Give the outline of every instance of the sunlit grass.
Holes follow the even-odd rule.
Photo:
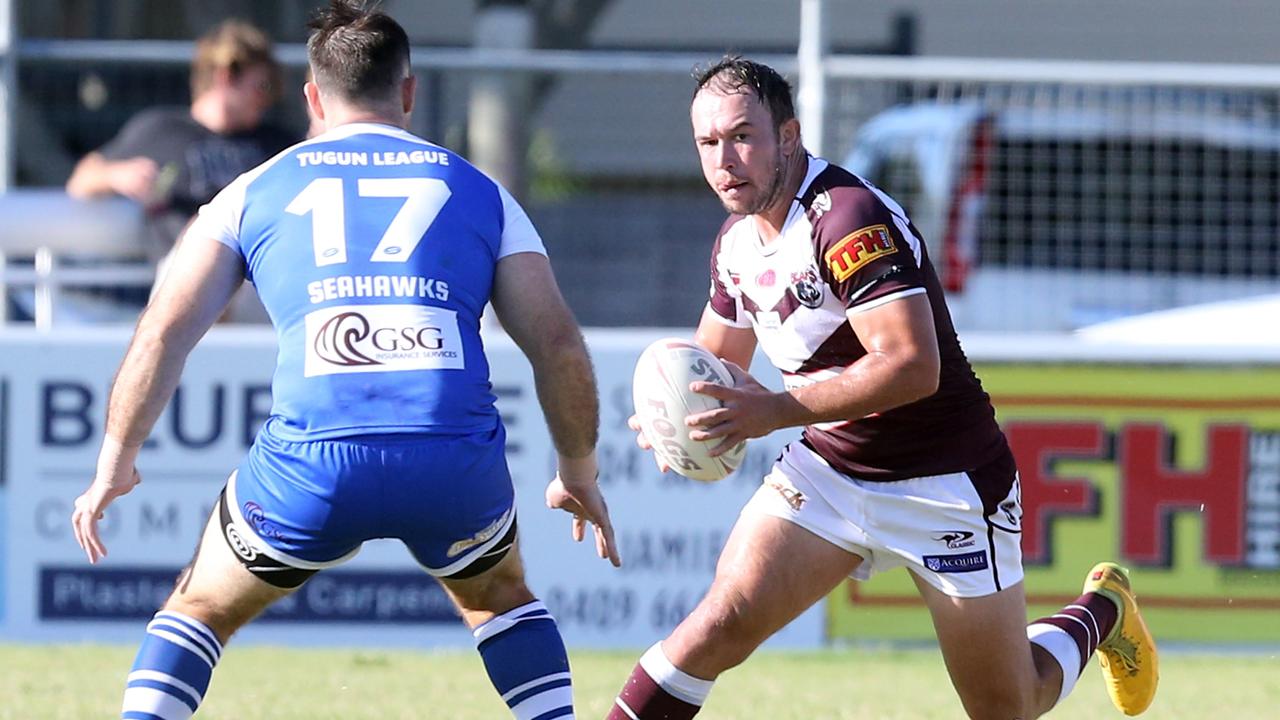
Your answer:
[[[499,720],[510,716],[487,682],[479,657],[472,652],[299,649],[232,645],[225,654],[199,717],[231,719],[272,718],[279,720],[448,718],[452,720]],[[856,650],[760,654],[720,679],[701,718],[767,718],[771,720],[963,718],[963,714],[935,651]],[[132,661],[133,649],[120,646],[30,646],[0,645],[0,718],[17,720],[109,718],[117,716],[124,678]],[[1271,717],[1280,703],[1280,655],[1225,656],[1165,654],[1160,695],[1145,718]],[[572,656],[579,718],[602,718],[639,653],[575,652]],[[1094,664],[1055,717],[1069,718],[1121,717],[1110,707]]]

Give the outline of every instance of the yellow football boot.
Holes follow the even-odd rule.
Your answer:
[[[1084,585],[1084,592],[1097,592],[1115,601],[1120,610],[1115,626],[1098,647],[1098,659],[1104,674],[1108,693],[1115,707],[1127,715],[1134,716],[1144,712],[1153,700],[1159,680],[1158,655],[1155,643],[1139,612],[1126,570],[1115,563],[1101,562],[1091,570]]]

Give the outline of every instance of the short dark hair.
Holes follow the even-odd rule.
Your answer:
[[[315,81],[322,91],[352,101],[384,101],[393,97],[409,66],[409,40],[403,28],[388,15],[360,0],[330,0],[329,6],[316,12],[308,24],[312,32],[307,42],[308,57]]]
[[[750,92],[768,108],[776,131],[786,121],[796,117],[791,84],[774,69],[766,65],[745,59],[738,55],[727,55],[705,70],[695,68],[694,75],[696,82],[694,96],[706,89],[725,94]]]

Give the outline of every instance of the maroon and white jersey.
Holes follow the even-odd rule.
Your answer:
[[[751,218],[732,214],[720,230],[712,255],[710,305],[716,318],[733,327],[753,328],[761,349],[781,371],[788,390],[837,376],[866,353],[847,317],[911,295],[926,294],[932,308],[941,362],[939,388],[933,395],[901,407],[860,418],[805,427],[804,440],[836,470],[866,480],[889,481],[976,469],[1008,452],[992,406],[961,349],[940,286],[920,236],[898,203],[867,181],[821,159],[810,157],[808,172],[778,239],[763,245]]]

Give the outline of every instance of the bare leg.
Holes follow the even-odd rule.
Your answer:
[[[493,567],[476,577],[463,579],[441,579],[441,583],[458,609],[468,627],[476,628],[496,616],[517,607],[534,601],[535,597],[526,585],[524,572],[517,545],[513,546],[504,558]]]
[[[149,624],[127,682],[122,710],[129,717],[154,717],[169,720],[183,720],[195,712],[201,703],[225,643],[233,633],[275,601],[292,591],[272,586],[254,576],[241,564],[224,539],[216,513],[207,524],[192,564],[180,576],[175,590]]]
[[[659,645],[646,652],[621,691],[610,714],[609,720],[690,719],[700,708],[715,677],[744,661],[762,642],[830,592],[863,561],[861,557],[831,543],[791,522],[758,513],[746,513],[739,519],[721,555],[712,588],[691,614]]]
[[[192,564],[180,575],[174,591],[164,604],[164,610],[178,612],[198,620],[213,630],[221,642],[226,643],[234,632],[258,615],[274,602],[288,595],[296,589],[284,589],[273,586],[256,577],[243,566],[224,539],[216,511],[207,523]]]
[[[973,598],[951,598],[913,574],[917,586],[929,607],[946,666],[968,716],[975,719],[1030,720],[1048,711],[1057,700],[1062,683],[1062,671],[1058,663],[1043,649],[1029,642],[1026,632],[1026,608],[1024,588],[1021,583],[988,596]]]
[[[794,524],[772,516],[750,513],[743,516],[735,526],[719,559],[715,579],[705,598],[661,645],[669,658],[680,669],[699,678],[711,679],[744,661],[761,643],[826,595],[858,567],[863,559]]]

